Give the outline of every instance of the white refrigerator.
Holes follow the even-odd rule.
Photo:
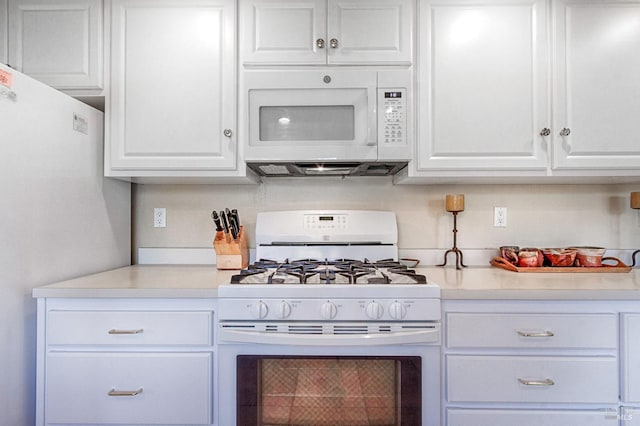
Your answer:
[[[0,357],[0,425],[29,426],[35,422],[36,302],[31,296],[32,287],[131,264],[131,183],[103,177],[103,113],[0,63]]]

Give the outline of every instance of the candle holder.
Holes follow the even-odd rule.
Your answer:
[[[640,209],[640,192],[631,192],[630,195],[630,207],[637,210]],[[634,267],[636,263],[635,259],[637,254],[640,253],[640,250],[637,250],[633,252],[632,257],[632,265],[630,266]]]
[[[456,269],[460,269],[467,266],[463,262],[463,254],[461,250],[457,248],[457,216],[459,212],[464,211],[464,194],[450,195],[449,193],[446,197],[445,206],[446,210],[452,213],[453,217],[453,247],[444,253],[444,263],[435,266],[446,266],[447,262],[447,257],[450,253],[454,253],[456,258]]]

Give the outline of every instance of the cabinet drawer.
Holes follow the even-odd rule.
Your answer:
[[[618,399],[618,382],[617,359],[613,357],[559,357],[507,356],[478,356],[450,355],[446,357],[447,397],[450,402],[519,402],[582,403],[616,403]]]
[[[58,311],[48,311],[46,336],[48,345],[62,345],[66,344],[81,345],[211,345],[213,337],[212,332],[212,312],[204,311],[193,312],[161,311],[144,312],[138,311]]]
[[[562,411],[556,410],[511,410],[489,409],[447,409],[447,426],[541,426],[604,426],[609,425],[614,426],[618,424],[616,410],[566,410]]]
[[[46,390],[46,423],[77,424],[152,424],[209,425],[211,421],[212,389],[212,353],[206,353],[78,353],[52,352],[47,355]],[[136,395],[109,396],[110,391],[123,392],[142,390]]]
[[[471,313],[448,313],[446,317],[446,343],[448,348],[526,348],[583,349],[588,348],[615,349],[617,345],[618,321],[615,314],[493,314]]]

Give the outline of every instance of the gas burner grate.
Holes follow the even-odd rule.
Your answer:
[[[323,284],[327,285],[340,284],[377,284],[381,285],[398,284],[427,284],[426,277],[392,259],[383,259],[378,261],[345,259],[302,259],[278,261],[267,259],[261,259],[231,278],[231,284]]]

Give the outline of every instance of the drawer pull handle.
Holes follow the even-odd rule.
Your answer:
[[[552,386],[556,383],[554,381],[548,378],[541,380],[530,380],[519,378],[518,379],[519,383],[520,383],[527,386]]]
[[[143,332],[144,331],[141,327],[140,329],[128,330],[126,330],[112,329],[108,331],[108,334],[115,335],[124,335],[139,334]]]
[[[144,388],[140,388],[136,390],[128,391],[119,391],[114,388],[113,388],[108,392],[108,396],[119,397],[125,397],[136,396],[142,393]]]
[[[519,335],[523,337],[532,337],[536,338],[537,337],[553,337],[554,333],[550,331],[534,332],[517,331],[518,335]]]

